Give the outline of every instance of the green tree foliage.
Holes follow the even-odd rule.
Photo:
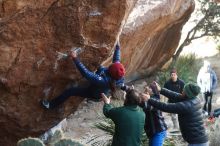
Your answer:
[[[196,58],[195,54],[191,54],[184,56],[180,56],[177,61],[174,67],[173,65],[171,68],[176,68],[178,73],[178,77],[183,80],[184,80],[185,83],[192,82],[196,82],[197,77],[199,70],[202,65],[202,63],[201,59],[196,59]],[[158,72],[158,80],[161,86],[163,86],[166,81],[170,78],[170,69],[166,69],[161,72]]]

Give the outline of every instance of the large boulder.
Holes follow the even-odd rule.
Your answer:
[[[118,0],[111,1],[103,0],[42,0],[38,1],[34,0],[4,0],[0,2],[0,60],[0,78],[9,80],[6,85],[0,84],[0,130],[0,145],[15,145],[10,143],[12,143],[23,137],[30,135],[35,136],[50,128],[61,119],[69,114],[76,109],[82,98],[78,97],[73,98],[65,104],[65,108],[62,108],[50,111],[46,111],[40,107],[39,102],[42,98],[52,98],[58,95],[66,88],[72,84],[76,85],[82,78],[82,77],[69,60],[58,60],[56,51],[67,52],[72,47],[81,47],[85,48],[80,57],[81,59],[89,69],[93,70],[102,62],[107,58],[113,47],[116,39],[122,27],[121,22],[125,20],[136,1]]]
[[[83,83],[83,79],[70,60],[60,60],[57,56],[56,51],[66,52],[73,47],[80,47],[84,48],[84,52],[80,54],[80,59],[90,70],[94,70],[102,63],[108,66],[116,39],[120,34],[122,51],[122,60],[127,70],[127,76],[134,78],[141,76],[146,72],[149,74],[162,65],[169,59],[174,52],[179,42],[182,27],[187,20],[193,10],[194,6],[193,0],[152,0],[148,1],[144,0],[52,0],[1,0],[0,3],[0,79],[7,79],[7,84],[0,83],[0,145],[9,146],[13,145],[18,139],[29,136],[36,136],[48,129],[75,110],[79,104],[83,99],[79,97],[70,98],[62,107],[50,111],[46,111],[40,107],[39,101],[44,98],[50,99],[60,94],[65,88]]]
[[[133,10],[130,14],[126,23],[123,28],[121,36],[122,40],[122,46],[123,50],[122,54],[123,58],[123,62],[125,65],[127,73],[127,80],[133,80],[145,77],[151,74],[157,69],[161,67],[171,58],[175,51],[178,46],[181,35],[181,31],[183,26],[190,16],[194,9],[194,0],[164,0],[158,1],[150,0],[152,1],[139,0]]]

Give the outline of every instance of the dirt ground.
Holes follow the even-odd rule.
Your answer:
[[[96,102],[84,100],[79,107],[77,111],[69,116],[61,126],[63,130],[66,137],[72,138],[77,140],[83,143],[84,144],[91,145],[91,144],[96,141],[92,140],[96,137],[100,137],[97,139],[100,140],[107,139],[107,135],[102,131],[96,128],[94,128],[94,124],[98,122],[100,116],[103,116],[102,111],[103,102]],[[204,59],[209,60],[211,64],[217,75],[218,79],[220,79],[220,64],[219,66],[220,60],[220,54],[217,55],[212,57],[206,58]],[[220,83],[218,83],[218,87],[214,93],[213,102],[213,109],[220,108]],[[143,90],[143,88],[146,84],[146,83],[143,79],[132,84],[139,90]],[[168,126],[168,127],[172,127],[172,123],[170,117],[165,113],[164,112],[166,122]]]

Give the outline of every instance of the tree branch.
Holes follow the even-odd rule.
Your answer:
[[[206,12],[205,14],[192,29],[188,32],[186,37],[183,42],[179,47],[176,52],[173,56],[172,58],[173,58],[171,65],[171,66],[174,65],[175,65],[175,64],[177,60],[177,59],[182,51],[184,47],[185,46],[189,45],[193,39],[194,38],[199,26],[203,24],[208,15],[207,14]]]

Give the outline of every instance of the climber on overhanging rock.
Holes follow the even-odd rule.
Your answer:
[[[71,96],[79,96],[87,98],[91,98],[95,100],[96,101],[100,101],[101,97],[101,93],[109,94],[111,90],[112,91],[113,91],[117,88],[115,87],[120,87],[124,85],[124,80],[125,70],[124,66],[120,63],[120,48],[119,43],[117,43],[115,49],[113,57],[113,62],[108,68],[101,66],[99,67],[95,73],[88,70],[80,61],[77,57],[77,53],[73,51],[70,52],[69,56],[73,61],[78,69],[82,75],[84,77],[89,81],[89,85],[86,87],[73,87],[64,91],[61,95],[49,101],[45,99],[41,101],[41,105],[46,109],[52,109],[56,107],[61,104]]]

